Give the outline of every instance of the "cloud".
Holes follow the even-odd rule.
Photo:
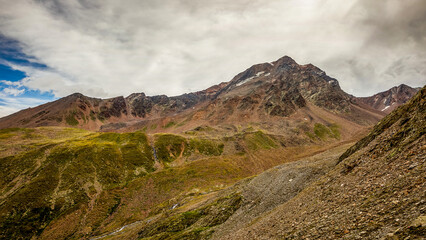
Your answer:
[[[4,88],[3,91],[6,94],[16,96],[23,94],[25,91],[24,89],[10,88]]]
[[[6,106],[0,106],[0,118],[6,116],[7,116],[16,112],[20,110],[21,109],[17,108]]]
[[[77,92],[96,97],[110,97],[138,92],[144,92],[150,95],[159,94],[177,95],[185,92],[200,90],[223,81],[229,81],[234,75],[255,63],[275,60],[284,55],[289,55],[301,64],[313,63],[338,79],[343,89],[357,96],[366,96],[402,83],[418,86],[425,85],[426,40],[425,29],[426,3],[422,0],[388,0],[380,1],[358,0],[305,0],[265,1],[255,0],[213,1],[167,0],[161,1],[149,0],[141,1],[137,0],[119,1],[112,0],[46,1],[18,0],[14,1],[0,0],[0,33],[19,42],[19,48],[24,55],[34,57],[30,60],[47,66],[43,68],[7,62],[9,66],[17,70],[24,71],[27,77],[20,82],[25,87],[42,91],[51,91],[58,97]]]
[[[8,86],[14,86],[21,87],[22,85],[22,83],[20,81],[16,82],[14,82],[6,80],[0,80],[0,83]]]
[[[27,97],[20,97],[8,96],[4,94],[6,93],[0,92],[0,117],[3,117],[18,111],[20,110],[46,103],[49,100]]]

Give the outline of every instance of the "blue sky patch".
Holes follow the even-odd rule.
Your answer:
[[[43,92],[33,89],[29,89],[20,82],[23,79],[27,76],[25,72],[13,69],[12,65],[27,66],[33,68],[45,69],[49,67],[45,65],[37,62],[35,58],[27,55],[21,51],[22,49],[18,41],[12,39],[0,34],[0,107],[7,108],[7,113],[11,112],[15,109],[17,110],[28,107],[32,107],[50,101],[55,100],[55,95],[51,92]]]

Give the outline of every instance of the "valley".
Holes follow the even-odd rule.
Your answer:
[[[389,234],[420,237],[424,224],[412,231],[406,227],[413,218],[425,216],[421,193],[424,189],[424,111],[425,91],[404,86],[367,98],[358,98],[343,92],[337,80],[311,64],[299,65],[289,57],[285,56],[273,62],[253,65],[230,80],[205,90],[174,97],[160,96],[147,96],[143,93],[135,93],[125,98],[97,99],[77,93],[37,107],[23,110],[0,119],[0,239],[273,239],[328,236],[353,238]],[[389,223],[390,210],[388,200],[410,209],[410,214],[398,213],[398,223]],[[400,182],[406,201],[399,191],[387,191],[376,188],[380,177],[388,179],[389,188],[393,190]],[[374,205],[383,206],[381,216],[374,207],[374,215],[362,215]],[[356,218],[360,225],[353,225],[343,214]],[[347,206],[355,206],[361,219]],[[413,180],[396,181],[399,175]],[[388,115],[386,109],[396,109]],[[392,169],[388,174],[383,169]],[[401,165],[410,167],[406,171]]]

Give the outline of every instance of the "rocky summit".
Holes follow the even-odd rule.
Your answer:
[[[140,93],[107,99],[91,98],[78,93],[32,108],[26,109],[0,119],[0,235],[0,239],[273,239],[423,239],[426,234],[425,209],[425,107],[426,89],[415,89],[402,85],[367,98],[358,98],[344,92],[338,81],[311,64],[301,65],[286,55],[276,61],[253,65],[230,80],[201,91],[170,97],[164,95],[150,96]]]

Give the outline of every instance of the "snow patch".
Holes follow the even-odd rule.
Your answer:
[[[272,66],[274,66],[274,64],[270,62],[269,64]]]
[[[269,76],[271,74],[269,73],[268,73],[263,76]]]
[[[387,106],[380,111],[384,111],[390,107],[391,106]]]
[[[240,86],[254,79],[255,78],[259,77],[266,72],[262,71],[261,72],[257,72],[255,76],[250,77],[236,84],[236,86]],[[270,73],[266,74],[264,75],[267,76],[270,74]]]
[[[251,77],[250,77],[236,84],[236,86],[240,86],[246,83],[255,78],[255,76]]]

